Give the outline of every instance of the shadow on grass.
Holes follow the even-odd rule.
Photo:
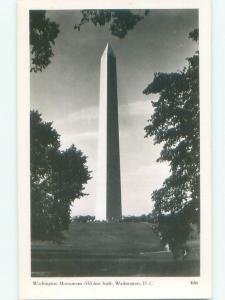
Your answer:
[[[56,277],[95,276],[93,277],[101,276],[105,277],[110,276],[158,276],[162,277],[171,276],[199,276],[200,265],[198,260],[187,260],[176,262],[170,259],[159,261],[161,260],[154,261],[146,257],[136,257],[128,256],[130,257],[96,256],[79,256],[50,254],[50,253],[38,256],[37,253],[32,255],[32,277]]]

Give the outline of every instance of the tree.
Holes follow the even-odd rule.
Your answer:
[[[30,169],[31,171],[31,227],[32,239],[52,239],[62,230],[67,229],[70,222],[70,212],[71,206],[75,199],[79,198],[85,195],[83,192],[84,186],[91,177],[86,165],[87,157],[73,145],[63,151],[59,150],[60,144],[59,135],[53,127],[51,122],[43,122],[41,115],[38,111],[31,111],[30,117],[31,159]]]
[[[59,24],[51,21],[46,16],[46,11],[34,10],[30,10],[30,35],[31,57],[31,66],[30,70],[34,72],[42,71],[44,69],[51,63],[51,59],[54,55],[52,48],[59,33]],[[90,22],[95,26],[104,26],[109,23],[109,30],[111,34],[119,38],[124,38],[130,30],[148,14],[148,10],[145,10],[143,15],[139,13],[135,13],[134,10],[82,10],[81,12],[82,16],[81,21],[73,27],[79,31],[83,25]]]
[[[54,54],[52,48],[55,43],[55,39],[57,38],[59,31],[59,25],[56,23],[49,20],[46,16],[46,11],[42,10],[43,11],[37,10],[30,10],[30,36],[31,66],[30,70],[36,72],[41,71],[49,65]]]
[[[187,66],[182,71],[174,73],[156,73],[152,82],[146,88],[143,93],[147,95],[152,94],[159,94],[158,101],[152,101],[154,112],[149,120],[149,124],[145,127],[146,137],[150,136],[154,136],[154,143],[163,145],[158,162],[168,162],[170,167],[170,176],[163,183],[162,188],[154,191],[152,197],[154,204],[154,214],[158,223],[157,230],[161,235],[164,243],[169,243],[174,252],[186,242],[191,229],[190,223],[199,223],[200,203],[200,144],[199,121],[199,54],[197,51],[193,56],[187,59]],[[196,41],[198,40],[198,30],[195,30],[189,34],[189,37]]]
[[[81,27],[82,26],[87,23],[90,22],[94,24],[94,26],[105,26],[108,22],[109,26],[109,30],[111,34],[119,38],[123,38],[127,35],[128,31],[132,30],[138,22],[144,19],[144,16],[148,15],[149,10],[144,10],[144,15],[137,13],[133,10],[122,9],[118,9],[114,10],[81,10],[82,15],[82,19],[81,19],[80,23],[75,25],[74,28],[80,31]]]

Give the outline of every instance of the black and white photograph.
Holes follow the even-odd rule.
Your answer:
[[[57,7],[26,6],[26,16],[20,26],[26,24],[28,45],[20,50],[27,67],[23,69],[25,85],[20,84],[19,100],[21,104],[19,115],[21,139],[20,155],[26,157],[20,165],[21,171],[19,212],[21,224],[20,239],[26,241],[20,248],[21,261],[28,256],[23,273],[30,279],[30,287],[39,290],[51,286],[62,288],[69,286],[74,289],[131,288],[145,289],[144,295],[155,288],[157,280],[187,280],[189,289],[195,289],[194,295],[199,299],[202,288],[210,296],[210,194],[210,135],[208,131],[210,120],[209,92],[207,85],[207,53],[202,46],[204,41],[201,26],[201,11],[199,7],[132,7]],[[28,300],[38,295],[23,291]],[[163,295],[159,285],[152,295]],[[24,91],[26,100],[20,99]]]

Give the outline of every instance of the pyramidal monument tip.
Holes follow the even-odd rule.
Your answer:
[[[110,43],[108,42],[106,45],[105,49],[104,50],[103,54],[107,53],[107,55],[111,55],[115,56],[114,52]]]

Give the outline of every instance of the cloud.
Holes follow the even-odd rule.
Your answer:
[[[70,136],[71,138],[75,140],[78,139],[96,139],[98,134],[97,131],[91,131],[89,132],[79,133],[71,135]]]
[[[137,101],[131,103],[123,104],[119,105],[118,112],[119,110],[119,114],[121,117],[128,116],[143,116],[147,115],[149,116],[152,112],[152,107],[150,102],[148,101]],[[68,114],[66,118],[60,119],[56,121],[58,124],[67,122],[68,123],[80,122],[81,121],[87,120],[89,121],[98,119],[99,115],[99,107],[97,106],[88,106],[90,107],[85,107],[81,109]]]
[[[71,144],[75,144],[78,148],[85,149],[85,151],[91,152],[92,153],[94,151],[93,146],[97,141],[97,135],[98,135],[97,131],[86,131],[88,132],[80,133],[68,134],[64,133],[61,137],[61,146],[62,148],[66,148],[70,146]],[[91,148],[91,149],[88,148],[92,147]]]
[[[68,114],[65,118],[57,120],[57,123],[70,123],[79,122],[85,120],[94,120],[98,118],[98,106],[88,106],[90,107],[85,107],[81,109]]]
[[[138,101],[130,103],[126,104],[123,104],[119,106],[119,115],[124,116],[150,116],[152,112],[152,106],[150,102],[148,101]]]

